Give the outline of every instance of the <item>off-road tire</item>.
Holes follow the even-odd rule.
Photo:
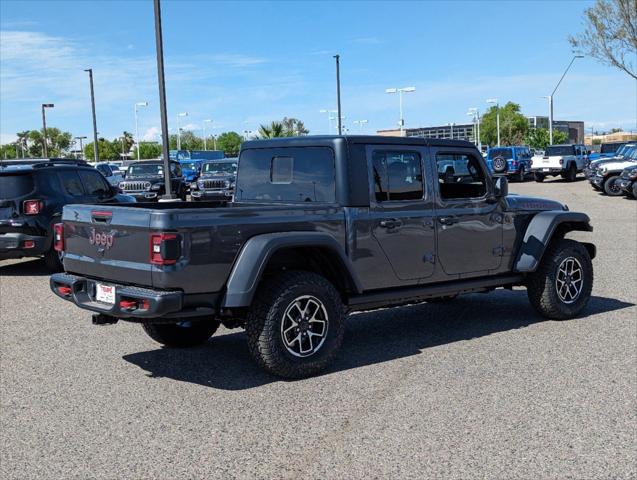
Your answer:
[[[617,174],[609,177],[603,182],[603,190],[606,195],[613,196],[619,196],[624,195],[620,187],[615,185],[616,181],[620,178]]]
[[[534,178],[536,182],[540,183],[544,181],[545,177],[545,175],[536,172],[535,174],[534,172]]]
[[[191,347],[205,343],[215,333],[219,326],[219,321],[209,319],[207,320],[195,320],[191,321],[185,320],[179,324],[143,323],[143,329],[147,335],[157,342],[168,347],[183,348]]]
[[[52,247],[44,254],[44,259],[45,265],[49,271],[53,273],[60,272],[63,270],[63,265],[60,256],[59,252],[58,252]]]
[[[568,182],[573,182],[576,180],[577,174],[577,168],[575,164],[571,163],[568,168],[563,178]]]
[[[637,199],[637,181],[632,183],[632,197],[635,199]]]
[[[590,298],[593,282],[593,266],[589,253],[583,245],[576,241],[568,239],[563,239],[551,243],[544,255],[537,270],[529,275],[527,283],[527,293],[531,304],[541,315],[547,318],[557,320],[563,320],[575,318],[587,304]],[[559,266],[567,257],[574,257],[580,264],[583,271],[583,280],[580,295],[571,303],[565,303],[558,295],[556,284],[556,278]]]
[[[501,174],[506,173],[508,170],[508,164],[507,160],[500,156],[493,158],[492,163],[493,171],[496,173]]]
[[[286,378],[302,378],[320,373],[331,363],[339,350],[343,340],[345,319],[343,304],[339,293],[329,281],[316,273],[301,271],[287,271],[262,281],[247,315],[246,322],[246,329],[249,351],[257,364],[272,374]],[[327,331],[324,342],[313,354],[303,357],[294,356],[286,347],[282,338],[281,327],[286,310],[296,299],[308,294],[319,300],[326,309],[328,317]]]
[[[524,182],[525,180],[526,174],[526,170],[524,166],[522,164],[519,168],[519,170],[516,176],[517,181],[520,182]]]

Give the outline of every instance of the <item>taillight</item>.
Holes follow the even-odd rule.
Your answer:
[[[150,263],[157,265],[174,265],[181,255],[181,239],[180,235],[172,233],[157,233],[150,236]]]
[[[563,160],[561,157],[559,160],[559,164],[562,165],[563,164]]]
[[[64,228],[62,223],[55,223],[54,226],[54,249],[59,252],[64,251]]]
[[[39,200],[25,200],[23,203],[23,211],[25,215],[35,215],[39,214],[43,207],[43,202]]]

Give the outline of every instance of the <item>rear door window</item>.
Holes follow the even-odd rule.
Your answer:
[[[60,180],[62,184],[63,188],[68,195],[75,197],[79,197],[84,195],[84,190],[79,176],[77,172],[72,170],[66,170],[58,172]]]
[[[420,156],[417,152],[403,152],[397,151],[375,150],[372,154],[373,178],[376,202],[415,200],[421,200],[424,195],[422,166]]]
[[[0,175],[0,199],[11,199],[25,196],[31,193],[34,189],[34,183],[33,176],[30,172],[26,174],[12,175]]]
[[[101,175],[97,172],[84,170],[80,170],[79,173],[87,195],[98,196],[103,195],[109,191],[109,187],[106,182]]]

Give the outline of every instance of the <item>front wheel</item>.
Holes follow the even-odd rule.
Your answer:
[[[152,323],[148,322],[143,324],[143,329],[152,339],[161,344],[169,347],[184,348],[191,347],[205,343],[216,331],[219,326],[219,322],[215,320],[184,320],[178,323],[164,324]]]
[[[540,183],[544,181],[545,177],[543,174],[535,172],[537,173],[534,174],[534,178],[536,182]]]
[[[573,182],[576,180],[577,174],[577,168],[575,164],[571,163],[564,177],[567,182]]]
[[[616,183],[620,176],[614,175],[616,176],[611,176],[604,181],[603,187],[604,193],[610,196],[621,196],[623,193],[620,186]]]
[[[289,271],[280,274],[263,282],[248,313],[246,321],[246,330],[250,354],[261,367],[273,374],[287,378],[301,378],[317,374],[325,369],[333,360],[341,345],[344,333],[344,309],[339,293],[330,282],[320,275],[311,272]]]
[[[593,282],[593,265],[588,251],[581,243],[567,239],[562,239],[549,246],[543,257],[537,270],[530,275],[527,284],[527,291],[529,299],[534,308],[543,316],[550,319],[562,320],[574,318],[587,304],[590,298]]]

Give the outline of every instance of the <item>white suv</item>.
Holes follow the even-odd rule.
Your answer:
[[[587,162],[589,152],[586,146],[578,144],[566,144],[564,145],[552,145],[547,147],[543,155],[537,155],[533,157],[531,169],[537,182],[542,182],[546,176],[561,176],[568,181],[574,181],[578,173],[583,171]]]

